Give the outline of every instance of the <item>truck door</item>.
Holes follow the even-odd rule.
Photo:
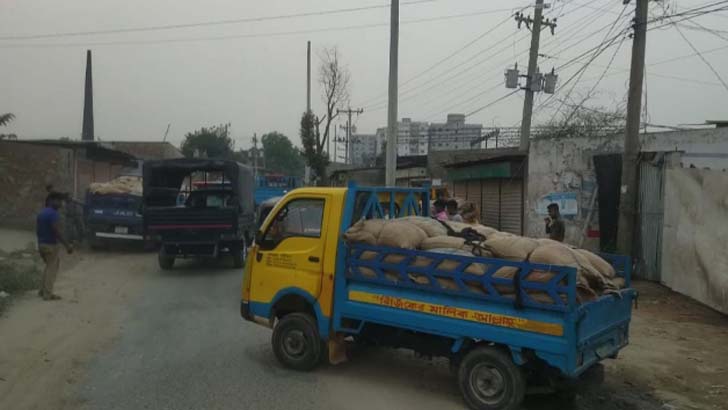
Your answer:
[[[318,299],[323,272],[324,249],[329,209],[326,196],[307,195],[292,197],[283,205],[273,210],[274,215],[262,229],[258,236],[258,242],[251,266],[250,297],[251,302],[270,303],[280,290],[288,288],[295,288],[308,294],[314,299]]]

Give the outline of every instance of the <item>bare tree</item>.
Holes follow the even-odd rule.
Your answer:
[[[587,95],[574,102],[567,100],[555,100],[564,111],[558,110],[547,124],[538,131],[539,137],[550,138],[554,137],[567,138],[572,137],[602,135],[609,135],[620,132],[624,129],[626,118],[626,105],[622,102],[615,102],[613,108],[608,108],[600,106],[588,106],[584,104],[593,97]]]
[[[319,182],[323,184],[327,184],[326,168],[329,162],[328,154],[325,149],[330,136],[331,124],[338,115],[337,108],[344,106],[349,100],[349,91],[350,73],[347,67],[340,62],[340,53],[336,47],[324,49],[320,54],[320,64],[318,76],[318,81],[321,88],[322,98],[325,105],[325,112],[320,116],[309,113],[304,113],[301,125],[301,138],[307,163],[314,171]]]

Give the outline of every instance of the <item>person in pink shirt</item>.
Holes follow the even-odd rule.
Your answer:
[[[437,199],[434,204],[433,218],[442,221],[449,221],[449,216],[446,209],[447,203],[441,199]]]

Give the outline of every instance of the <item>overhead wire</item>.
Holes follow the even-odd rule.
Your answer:
[[[445,93],[445,95],[449,94],[454,91],[456,91],[466,86],[472,86],[472,80],[468,80],[459,86],[454,87],[450,87]],[[513,57],[509,57],[508,59],[518,57],[523,55],[527,55],[529,51],[529,47],[526,47],[518,53]],[[496,74],[491,76],[484,80],[485,81],[501,76],[501,74]],[[496,66],[500,66],[507,63],[509,60],[504,60],[496,64]],[[530,36],[527,32],[526,35],[518,40],[520,41],[529,38]],[[450,103],[459,97],[457,95],[455,99],[451,99],[445,102],[446,104]],[[598,12],[592,13],[597,16],[600,13]],[[564,35],[568,34],[569,30],[564,32]],[[494,55],[487,59],[489,62]],[[440,112],[441,113],[450,109],[447,109]],[[460,105],[463,103],[459,103],[456,105]],[[499,80],[498,84],[502,83]],[[442,95],[437,96],[442,98]],[[481,96],[481,93],[477,94]],[[587,19],[587,23],[589,22]]]
[[[486,62],[490,62],[497,55],[508,50],[510,46],[501,48],[496,52],[484,58],[444,80],[440,81],[424,90],[420,87],[431,83],[438,78],[450,73],[453,68],[459,68],[464,64],[471,61],[486,52],[490,51],[493,47],[503,43],[513,35],[509,34],[504,38],[495,42],[493,46],[482,50],[447,70],[433,77],[421,84],[417,87],[404,90],[400,92],[400,97],[404,97],[401,101],[411,100],[415,96],[411,93],[421,94],[458,77],[478,66]],[[363,104],[368,105],[369,111],[376,111],[386,108],[387,104],[386,98],[384,94],[380,94],[380,98],[367,99]],[[583,6],[581,6],[562,14],[564,15],[572,14]],[[516,41],[519,42],[531,36],[527,33]],[[591,15],[599,17],[599,12],[606,8],[601,8]],[[502,22],[497,25],[500,26],[511,19],[511,15]],[[528,53],[528,47],[519,54]],[[588,20],[584,25],[588,25]],[[448,91],[452,91],[451,87]]]
[[[259,38],[285,36],[335,31],[346,31],[389,26],[389,23],[371,23],[369,24],[351,25],[276,32],[254,33],[231,35],[199,37],[176,38],[168,39],[152,40],[93,42],[59,43],[53,43],[37,44],[32,43],[6,44],[0,44],[0,48],[49,48],[105,46],[145,45],[156,44],[179,43],[213,41],[238,39],[247,38]],[[462,13],[450,15],[416,19],[407,20],[400,22],[400,25],[405,25],[477,16],[483,14],[489,14],[491,10],[487,10],[479,12]]]
[[[683,39],[690,47],[712,72],[721,83],[728,92],[728,83],[724,80],[720,74],[706,58],[702,55],[688,38],[684,34],[677,25],[673,26]]]
[[[468,67],[424,89],[417,89],[415,95],[406,96],[400,100],[401,101],[405,101],[410,100],[418,94],[424,93],[441,85],[445,84],[454,79],[461,76],[469,71],[485,62],[491,62],[493,57],[509,49],[511,45],[504,47],[482,59]],[[444,94],[448,94],[472,83],[471,79],[456,87],[450,87]],[[476,54],[460,64],[470,61],[485,51],[492,49],[491,47]],[[375,108],[370,109],[369,111],[382,109],[386,108],[386,102],[383,102]],[[590,17],[594,16],[598,17],[603,8],[590,14]],[[584,39],[592,36],[600,32],[603,28],[587,35]],[[577,31],[578,27],[572,27],[563,33],[565,34],[572,30]],[[519,41],[529,38],[530,34],[526,33]],[[525,48],[519,55],[526,54],[528,53],[529,48]],[[589,25],[589,23],[593,23],[593,21],[589,21],[587,16],[584,26]],[[570,14],[579,9],[578,8],[571,10],[563,15]],[[499,64],[501,65],[507,63],[507,59]],[[496,41],[496,44],[500,44],[504,41]],[[574,43],[581,41],[580,39],[576,39]],[[490,78],[501,76],[498,74]],[[407,92],[401,94],[405,96]],[[491,87],[492,90],[497,87]],[[409,93],[414,90],[408,90]],[[482,92],[478,94],[482,96]],[[428,83],[427,82],[422,84],[424,85]],[[448,110],[443,110],[440,113]],[[443,95],[437,95],[440,97]]]
[[[264,16],[232,19],[218,20],[200,22],[147,26],[132,27],[82,31],[33,34],[21,35],[8,35],[0,36],[0,40],[4,41],[9,40],[23,40],[68,37],[116,34],[138,32],[149,32],[211,26],[226,25],[296,18],[329,15],[350,13],[390,7],[390,4],[383,4],[326,10],[286,14],[271,16]],[[406,6],[418,4],[435,2],[439,0],[413,0],[400,3],[401,6]]]

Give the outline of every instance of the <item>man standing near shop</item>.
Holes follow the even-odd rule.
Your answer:
[[[46,200],[45,208],[37,215],[36,226],[36,230],[39,253],[45,264],[39,295],[45,300],[57,300],[61,297],[53,293],[53,288],[59,267],[59,243],[63,245],[69,254],[73,252],[73,248],[64,238],[61,232],[59,211],[63,201],[63,195],[55,192],[50,192]]]
[[[548,234],[550,239],[562,242],[564,241],[565,233],[565,226],[563,221],[561,218],[559,207],[557,203],[552,203],[548,205],[547,209],[549,217],[545,218],[545,228],[546,234]]]

